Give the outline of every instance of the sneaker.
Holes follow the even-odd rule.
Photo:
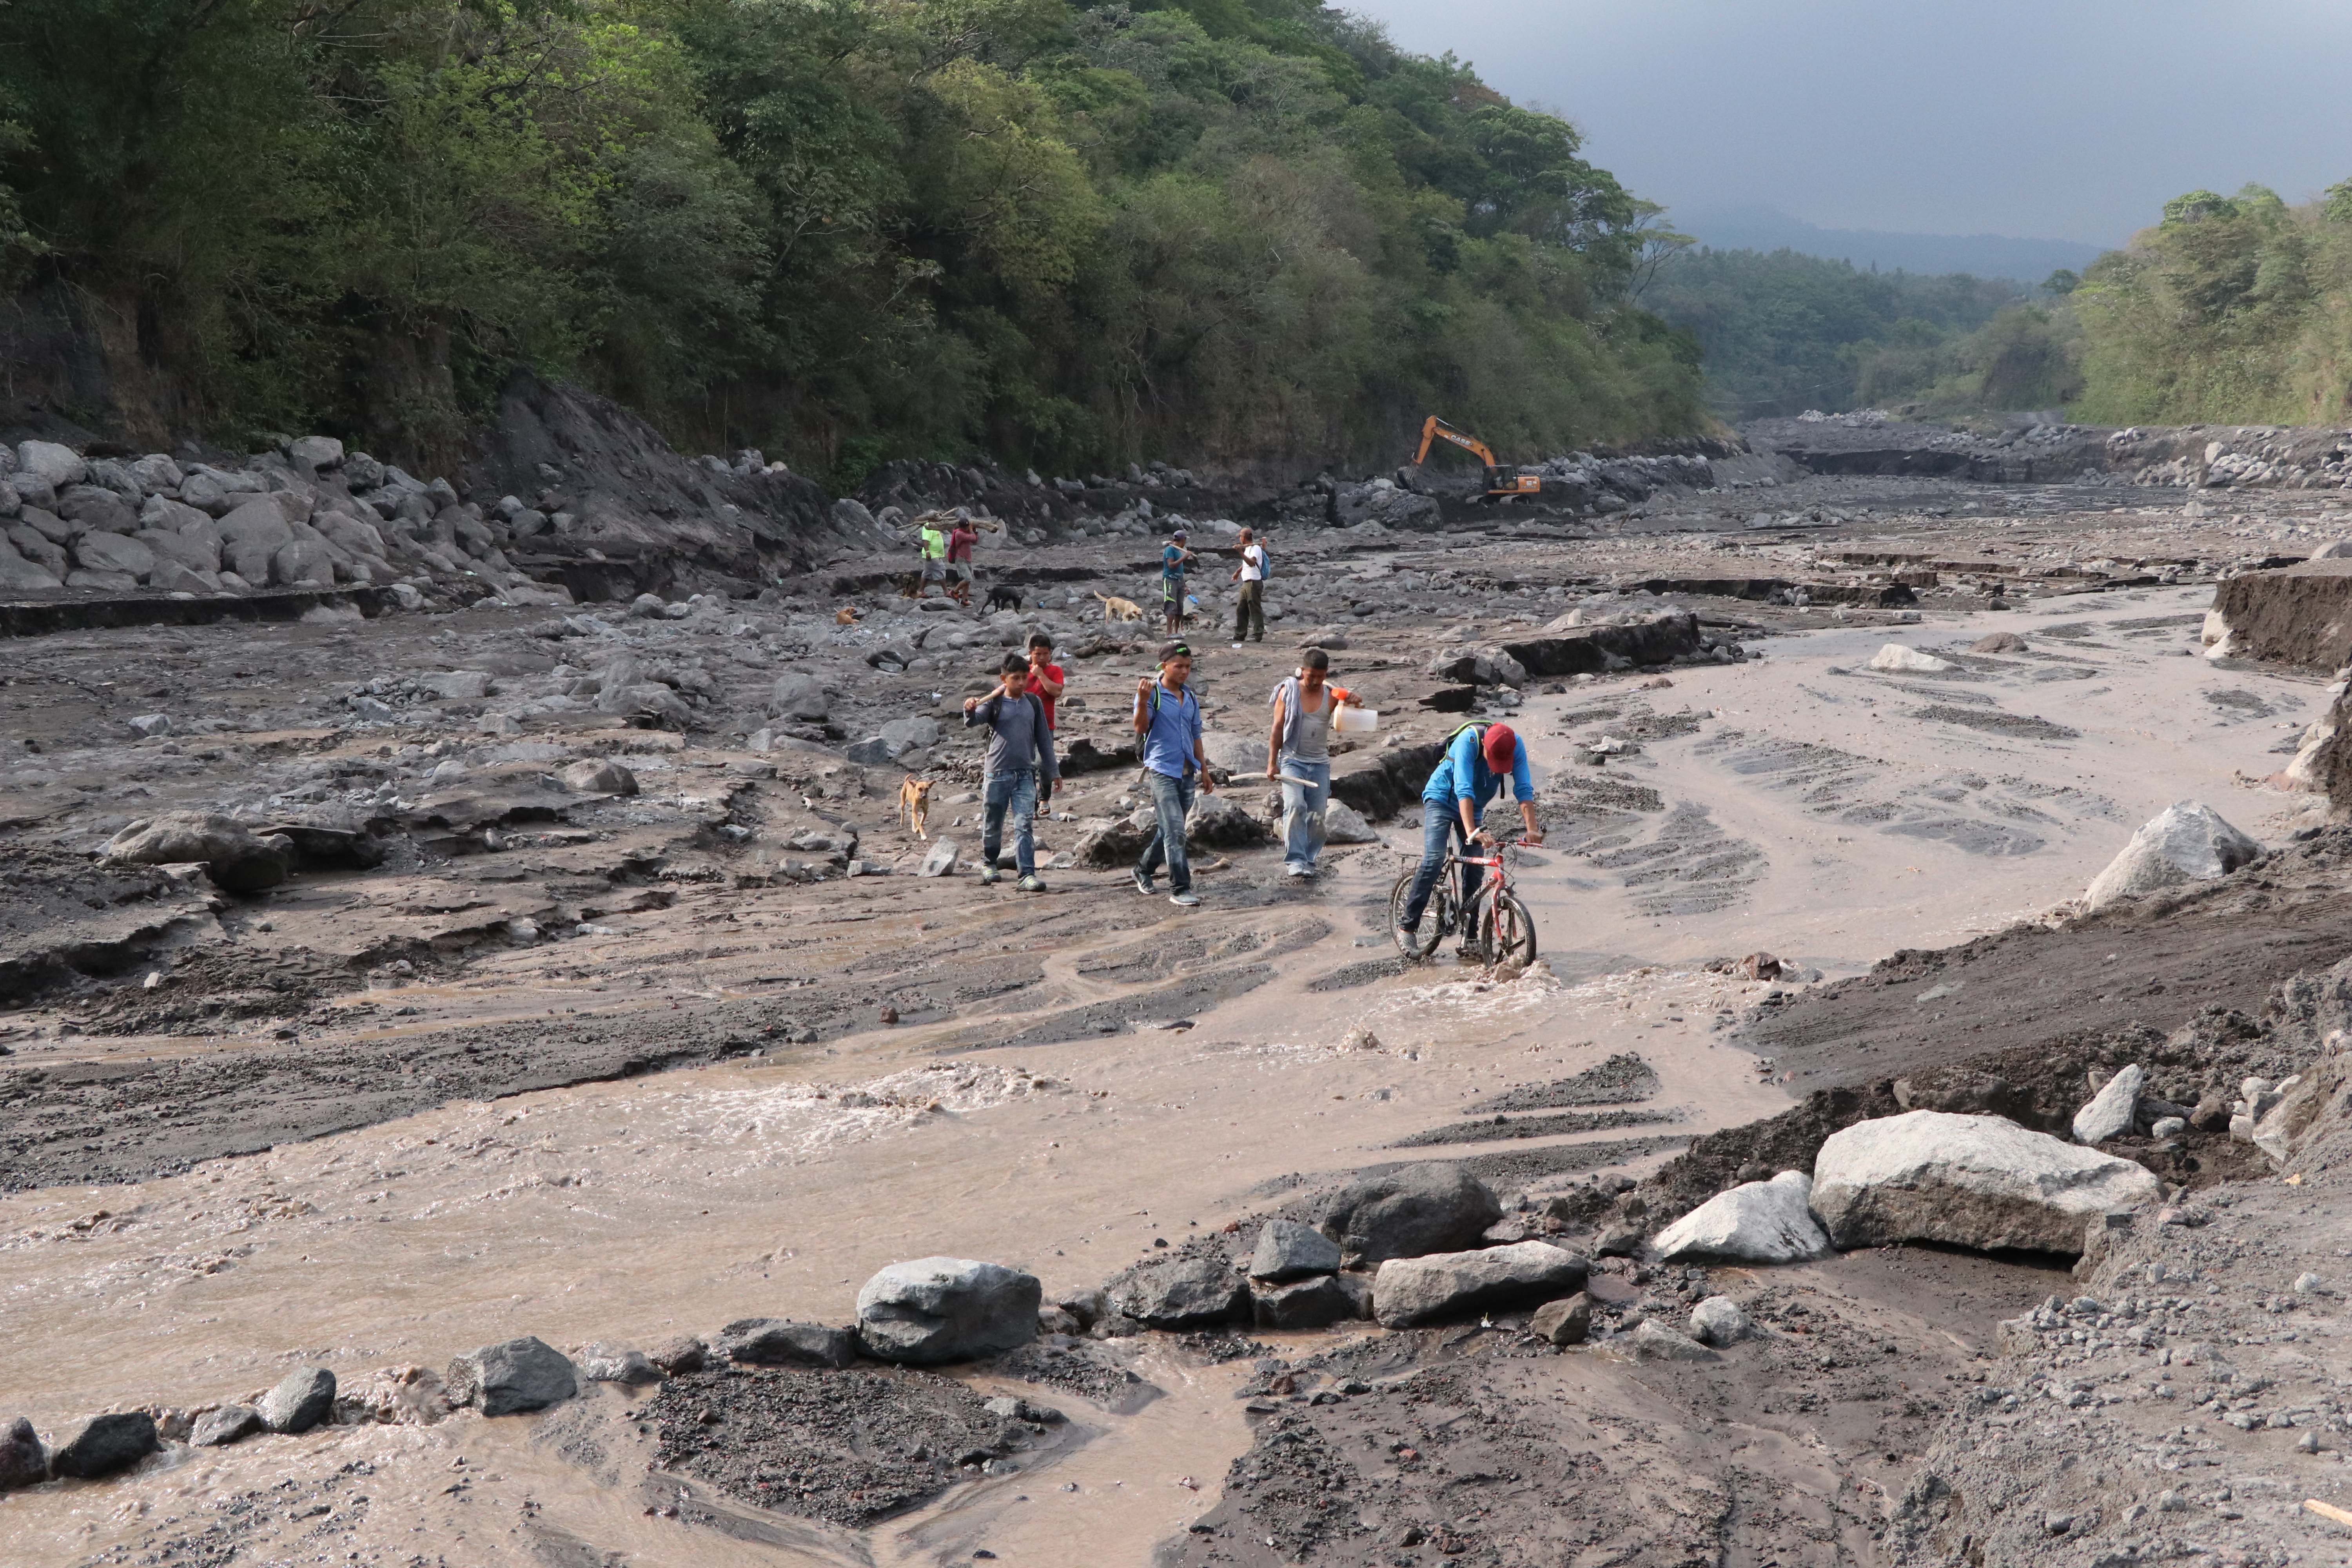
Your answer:
[[[1137,890],[1147,897],[1157,894],[1157,886],[1153,878],[1139,868],[1132,869],[1132,879]]]
[[[979,880],[985,885],[992,885],[998,881],[1001,873],[992,866],[983,868],[979,874]]]
[[[1045,890],[1045,886],[1038,877],[1033,874],[1022,877],[1016,884],[1017,890],[1027,892],[1041,892]]]
[[[1169,895],[1169,900],[1171,904],[1188,908],[1197,906],[1201,901],[1197,894],[1188,889],[1173,892]]]

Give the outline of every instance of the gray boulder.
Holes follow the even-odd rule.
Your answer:
[[[324,540],[313,534],[310,537],[293,537],[270,554],[268,578],[273,584],[283,586],[331,586],[335,579],[333,556]]]
[[[418,690],[442,701],[479,700],[490,694],[494,679],[488,672],[474,670],[420,673],[413,679]]]
[[[261,1420],[273,1433],[292,1434],[306,1431],[325,1419],[331,1411],[337,1387],[336,1376],[328,1368],[311,1367],[291,1373],[262,1397],[257,1408]]]
[[[333,437],[315,435],[297,438],[288,444],[286,450],[288,458],[299,466],[307,466],[314,469],[327,469],[339,467],[344,459],[344,447],[341,441]]]
[[[637,779],[629,769],[608,758],[582,759],[567,765],[559,776],[567,791],[576,794],[634,796],[639,793]]]
[[[2158,1179],[2139,1165],[2018,1126],[1999,1117],[1917,1110],[1857,1123],[1831,1135],[1817,1156],[1811,1205],[1835,1246],[1845,1249],[1917,1238],[1985,1249],[2011,1248],[2079,1256],[2088,1223],[2108,1211],[2152,1205],[2162,1193]]]
[[[1381,1263],[1373,1279],[1374,1315],[1384,1327],[1402,1328],[1492,1310],[1535,1305],[1580,1291],[1589,1270],[1584,1258],[1546,1242],[1531,1241],[1478,1250],[1391,1258]]]
[[[102,1415],[92,1419],[51,1456],[50,1473],[59,1477],[87,1479],[98,1479],[128,1469],[161,1447],[154,1419],[142,1411]]]
[[[658,1369],[666,1373],[676,1374],[702,1371],[708,1363],[708,1348],[705,1342],[698,1336],[674,1336],[654,1343],[647,1351],[647,1359]]]
[[[917,715],[888,721],[880,726],[878,734],[894,758],[914,750],[929,748],[938,744],[943,733],[939,721],[927,715]]]
[[[1324,1274],[1286,1284],[1254,1280],[1250,1288],[1251,1314],[1256,1327],[1274,1330],[1301,1330],[1320,1328],[1360,1316],[1356,1300],[1335,1275]]]
[[[1537,1310],[1530,1320],[1529,1331],[1556,1346],[1583,1343],[1589,1337],[1594,1300],[1588,1292],[1579,1291],[1572,1295],[1548,1302]]]
[[[856,1356],[856,1336],[847,1330],[813,1323],[768,1318],[755,1318],[731,1321],[709,1338],[709,1346],[738,1363],[771,1365],[788,1364],[839,1369],[848,1367]]]
[[[660,1381],[664,1373],[645,1352],[630,1348],[594,1343],[583,1347],[575,1363],[579,1376],[585,1381],[613,1383],[632,1385]]]
[[[148,865],[203,863],[215,884],[234,894],[257,892],[283,882],[289,873],[290,858],[284,848],[256,837],[244,825],[224,816],[193,812],[173,812],[131,823],[110,840],[103,852],[110,858],[125,863]]]
[[[806,672],[793,671],[778,677],[771,691],[770,712],[776,716],[808,721],[823,721],[829,714],[829,699],[821,681]]]
[[[2220,878],[2262,858],[2262,847],[2200,802],[2177,802],[2139,828],[2118,856],[2092,881],[2084,894],[2084,905],[2094,910],[2164,888]]]
[[[55,510],[78,530],[128,533],[137,529],[137,515],[132,506],[116,492],[95,485],[79,485],[60,492]]]
[[[1226,795],[1197,794],[1187,819],[1187,838],[1191,846],[1231,849],[1266,842],[1272,835],[1268,825],[1250,813],[1241,803]]]
[[[191,1447],[202,1448],[230,1446],[255,1433],[267,1429],[260,1413],[253,1407],[240,1405],[228,1405],[205,1413],[194,1422],[189,1439]]]
[[[1611,1343],[1615,1350],[1638,1361],[1685,1362],[1702,1362],[1717,1360],[1716,1352],[1706,1346],[1654,1321],[1645,1320],[1628,1334]]]
[[[89,483],[110,490],[135,507],[143,498],[145,490],[131,466],[118,459],[106,458],[90,461]]]
[[[944,1257],[934,1257],[890,1265],[869,1279],[857,1296],[858,1338],[867,1352],[878,1359],[907,1363],[933,1363],[971,1359],[1013,1349],[1034,1340],[1043,1288],[1034,1275],[993,1263]]]
[[[16,591],[55,589],[63,586],[62,574],[52,572],[46,565],[26,558],[12,546],[0,546],[0,589]]]
[[[147,548],[160,565],[168,562],[197,573],[217,573],[219,563],[217,537],[212,534],[208,519],[204,531],[192,529],[184,532],[175,530],[143,527],[131,536],[131,542]]]
[[[1809,1209],[1813,1178],[1801,1171],[1781,1173],[1769,1181],[1744,1184],[1717,1195],[1659,1232],[1653,1244],[1660,1258],[1668,1262],[1687,1258],[1716,1258],[1764,1263],[1781,1263],[1820,1258],[1831,1251],[1829,1239]]]
[[[2146,1079],[2145,1069],[2137,1064],[2128,1064],[2118,1071],[2074,1116],[2071,1130],[2077,1142],[2093,1146],[2132,1131]]]
[[[1268,758],[1265,733],[1237,733],[1221,731],[1204,732],[1202,739],[1203,751],[1211,764],[1237,774],[1263,774]]]
[[[1379,835],[1370,823],[1354,807],[1342,801],[1332,799],[1328,802],[1324,814],[1322,839],[1325,843],[1343,846],[1379,842]]]
[[[1720,1349],[1746,1338],[1753,1331],[1750,1323],[1743,1310],[1726,1296],[1711,1296],[1701,1301],[1690,1314],[1690,1336],[1704,1344]]]
[[[1277,1284],[1296,1280],[1310,1275],[1335,1273],[1342,1265],[1339,1246],[1318,1231],[1294,1221],[1277,1218],[1267,1223],[1260,1233],[1248,1270],[1252,1278]]]
[[[16,527],[28,528],[51,543],[61,548],[70,542],[78,531],[72,524],[37,506],[27,505],[19,511]]]
[[[89,468],[83,458],[70,447],[56,443],[26,439],[16,448],[17,472],[33,476],[58,490],[80,483],[88,477]]]
[[[577,1395],[576,1370],[566,1357],[540,1339],[527,1336],[484,1347],[454,1357],[445,1373],[446,1391],[452,1405],[477,1405],[486,1417],[535,1411]]]
[[[1213,1326],[1242,1320],[1247,1313],[1247,1290],[1240,1275],[1215,1258],[1169,1258],[1146,1259],[1112,1279],[1105,1287],[1112,1310],[1156,1328],[1183,1329]]]
[[[176,489],[185,479],[183,470],[169,456],[162,454],[150,454],[127,464],[129,473],[143,495],[153,496],[162,491]]]
[[[1455,1163],[1432,1162],[1417,1163],[1353,1183],[1325,1203],[1318,1213],[1317,1228],[1339,1245],[1345,1262],[1351,1267],[1376,1265],[1387,1259],[1475,1247],[1486,1229],[1501,1216],[1501,1205],[1491,1190]]]
[[[152,574],[156,565],[155,554],[144,544],[126,534],[93,531],[79,535],[72,545],[72,555],[76,565],[92,572],[123,573],[137,578]]]
[[[0,1430],[0,1493],[40,1483],[47,1478],[48,1456],[29,1419],[18,1415]]]
[[[6,540],[26,561],[48,571],[60,579],[69,568],[69,559],[63,547],[36,529],[20,521],[11,524],[5,530]]]

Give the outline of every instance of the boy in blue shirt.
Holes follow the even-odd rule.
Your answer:
[[[1484,808],[1508,778],[1520,810],[1528,844],[1541,844],[1543,836],[1535,817],[1532,778],[1524,744],[1508,725],[1498,723],[1486,726],[1465,725],[1450,742],[1423,790],[1423,855],[1399,924],[1399,935],[1409,938],[1416,931],[1434,888],[1451,839],[1458,838],[1465,848],[1473,842],[1493,842],[1481,825]],[[1464,901],[1475,895],[1482,874],[1478,868],[1465,868]]]
[[[1148,896],[1157,892],[1154,876],[1164,858],[1170,874],[1171,904],[1190,908],[1200,901],[1192,890],[1186,833],[1196,773],[1200,793],[1213,794],[1202,748],[1202,721],[1199,700],[1187,688],[1192,663],[1192,650],[1184,643],[1171,641],[1159,651],[1160,679],[1139,678],[1132,721],[1146,784],[1150,794],[1158,825],[1132,873],[1137,890]]]

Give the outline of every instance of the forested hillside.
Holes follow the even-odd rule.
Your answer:
[[[1674,256],[1663,263],[1642,296],[1643,303],[1698,339],[1712,405],[1728,419],[1906,404],[1938,415],[2053,406],[2077,390],[2064,313],[2006,279],[1863,270],[1850,264],[1791,252],[1702,249]]]
[[[1705,418],[1692,344],[1625,300],[1653,209],[1580,158],[1572,127],[1501,99],[1463,64],[1401,53],[1374,26],[1303,0],[1192,0],[1162,9],[1021,0],[18,0],[0,11],[0,105],[16,395],[89,385],[92,340],[110,407],[68,409],[148,445],[196,431],[236,441],[269,428],[340,432],[388,454],[451,451],[516,364],[585,381],[650,414],[683,446],[755,445],[840,480],[885,456],[976,452],[1065,470],[1156,455],[1213,466],[1387,454],[1408,424],[1436,409],[1517,455],[1697,426]]]
[[[2084,330],[2086,386],[2078,408],[2082,418],[2110,423],[2240,423],[2332,424],[2352,418],[2352,180],[2333,186],[2320,201],[2294,208],[2270,189],[2250,184],[2233,197],[2196,190],[2168,204],[2160,223],[2092,265],[2073,299]]]

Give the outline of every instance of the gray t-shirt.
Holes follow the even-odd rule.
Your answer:
[[[1045,721],[1042,700],[1032,693],[1008,700],[1000,689],[964,716],[967,728],[986,724],[991,730],[984,760],[984,773],[992,775],[1028,772],[1037,773],[1049,781],[1057,779],[1058,772],[1050,732]]]

